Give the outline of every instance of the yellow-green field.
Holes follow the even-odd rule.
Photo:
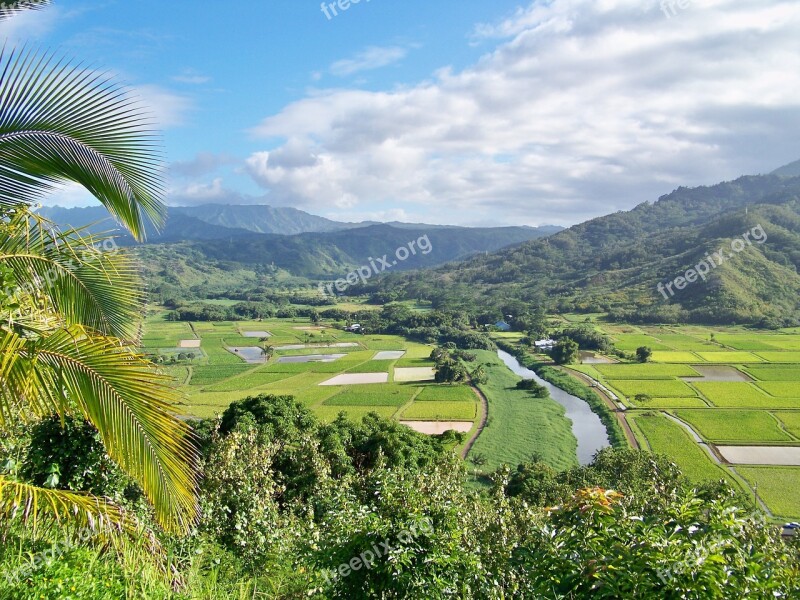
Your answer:
[[[429,358],[433,347],[388,335],[359,335],[329,328],[313,328],[307,319],[276,319],[265,321],[175,323],[166,321],[163,312],[155,312],[146,320],[142,351],[162,361],[163,370],[173,378],[186,396],[185,402],[175,411],[190,416],[205,418],[221,413],[232,402],[255,394],[291,395],[315,412],[321,420],[331,421],[342,411],[355,420],[372,411],[385,417],[415,420],[470,421],[477,419],[478,405],[474,392],[467,386],[438,385],[429,381],[395,381],[395,369],[430,369],[433,365]],[[324,382],[340,374],[353,375],[387,373],[388,383],[320,386]],[[269,359],[261,358],[259,363],[249,364],[231,348],[251,348],[272,346],[273,354]],[[289,357],[327,356],[332,354],[345,355],[331,362],[279,362]],[[402,357],[391,360],[373,360],[379,351],[404,351]],[[200,340],[200,348],[178,348],[182,340]],[[246,332],[268,332],[270,337],[244,337]],[[404,379],[410,371],[402,371]]]
[[[753,494],[753,486],[758,484],[762,500],[775,518],[800,518],[800,494],[785,493],[785,483],[800,479],[800,466],[772,465],[731,465],[716,459],[693,439],[691,431],[721,460],[715,446],[800,446],[800,335],[795,331],[756,331],[733,327],[702,327],[606,325],[595,322],[595,326],[609,335],[618,349],[632,352],[642,345],[653,349],[651,362],[644,364],[633,363],[580,365],[575,368],[613,391],[627,408],[627,419],[642,447],[670,455],[690,479],[700,482],[723,477]]]

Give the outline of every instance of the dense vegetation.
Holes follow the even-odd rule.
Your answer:
[[[797,551],[747,509],[749,503],[720,484],[693,490],[669,461],[627,450],[603,450],[592,465],[557,472],[536,460],[494,472],[491,490],[470,493],[464,486],[465,466],[448,449],[448,438],[423,436],[397,424],[368,415],[359,425],[342,418],[325,426],[291,398],[261,396],[235,403],[218,419],[197,423],[204,475],[201,490],[202,520],[186,539],[159,535],[162,550],[146,560],[133,542],[114,548],[94,539],[77,542],[68,531],[32,539],[28,533],[12,527],[0,552],[0,567],[8,577],[0,578],[0,598],[71,596],[78,598],[233,598],[248,597],[409,598],[478,598],[645,597],[682,598],[738,597],[745,588],[751,598],[787,598],[798,592]],[[76,460],[87,473],[101,466],[103,458],[82,448],[99,448],[90,431],[77,424],[58,433],[47,461],[29,441],[51,425],[43,424],[14,437],[21,473],[40,478],[48,472],[75,472]],[[147,523],[148,513],[124,494],[121,501]],[[70,479],[75,490],[97,484],[91,479]],[[107,489],[120,489],[125,482],[110,478]],[[160,576],[159,565],[170,565]]]

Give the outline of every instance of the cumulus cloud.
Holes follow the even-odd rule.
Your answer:
[[[476,27],[473,40],[497,45],[471,67],[458,72],[443,67],[432,79],[411,87],[373,92],[337,89],[314,93],[262,121],[254,133],[281,145],[271,150],[254,153],[246,162],[247,173],[267,191],[271,203],[296,205],[320,211],[333,208],[364,214],[401,206],[440,222],[571,223],[653,199],[679,185],[712,183],[746,173],[763,172],[800,157],[800,144],[792,133],[800,124],[800,55],[796,50],[800,5],[796,0],[707,0],[695,2],[668,18],[655,0],[555,0],[547,3],[536,2],[501,21]]]
[[[191,159],[186,161],[177,161],[170,164],[169,169],[170,176],[185,177],[197,177],[209,174],[224,166],[231,164],[235,162],[234,158],[225,154],[216,154],[208,152],[201,152]]]
[[[364,71],[377,69],[394,63],[404,58],[407,54],[407,49],[399,46],[394,46],[390,47],[369,47],[352,58],[339,60],[333,63],[330,68],[331,74],[342,77],[352,75]]]

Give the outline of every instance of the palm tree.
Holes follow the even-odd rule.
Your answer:
[[[275,351],[273,346],[272,345],[268,345],[261,348],[261,355],[264,356],[266,361],[269,361],[272,357],[273,356]]]
[[[82,184],[138,239],[144,239],[147,221],[159,227],[165,216],[154,133],[149,130],[147,120],[125,89],[91,70],[75,68],[49,54],[0,50],[0,315],[0,434],[20,420],[27,421],[52,414],[82,416],[96,427],[110,456],[141,485],[160,523],[170,531],[186,532],[197,519],[196,470],[197,453],[190,427],[169,412],[181,398],[163,374],[136,352],[144,295],[136,263],[128,254],[103,252],[96,247],[104,239],[76,231],[61,232],[29,210],[29,205],[64,181]],[[93,527],[132,527],[132,519],[108,501],[85,494],[32,487],[0,474],[0,520],[20,517],[31,525],[67,521]],[[19,10],[47,2],[5,2],[0,20]]]

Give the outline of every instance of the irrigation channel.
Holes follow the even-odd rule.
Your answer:
[[[573,433],[577,440],[577,454],[579,462],[583,465],[591,463],[595,453],[603,448],[610,446],[607,431],[601,420],[584,400],[571,395],[541,378],[533,371],[522,366],[514,356],[499,349],[498,354],[502,361],[516,374],[521,377],[534,380],[548,389],[551,397],[566,409],[566,417],[571,420]]]

